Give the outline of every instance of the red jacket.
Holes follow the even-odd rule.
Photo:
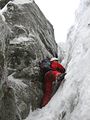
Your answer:
[[[42,104],[41,105],[42,107],[46,105],[49,101],[51,99],[53,90],[52,89],[53,85],[52,82],[55,81],[57,76],[65,72],[65,68],[60,64],[56,61],[52,61],[54,62],[51,62],[51,66],[52,70],[47,72],[45,75],[44,80],[44,94],[42,100]]]
[[[66,72],[65,71],[65,68],[59,63],[57,61],[53,61],[52,60],[51,65],[52,70],[56,70],[62,73]]]

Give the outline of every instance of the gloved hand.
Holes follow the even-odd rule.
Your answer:
[[[64,78],[66,74],[67,73],[62,73],[62,74],[57,76],[57,81],[62,81]]]

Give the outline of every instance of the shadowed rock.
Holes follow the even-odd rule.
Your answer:
[[[7,85],[5,86],[4,84],[2,88],[3,90],[3,95],[1,100],[0,101],[0,120],[16,120],[17,108],[16,109],[15,97],[13,89],[11,87],[7,87]]]
[[[10,1],[14,1],[12,0],[0,0],[0,7],[1,9]]]

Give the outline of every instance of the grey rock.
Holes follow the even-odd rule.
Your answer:
[[[40,82],[40,74],[39,61],[40,61],[44,58],[49,57],[56,56],[57,52],[57,45],[54,38],[54,32],[53,27],[50,23],[45,17],[38,7],[35,2],[26,4],[19,5],[12,3],[14,2],[9,2],[7,5],[7,10],[3,14],[5,18],[6,22],[7,25],[10,30],[10,35],[7,34],[8,45],[7,49],[5,53],[7,57],[6,64],[7,62],[8,80],[8,85],[12,87],[14,92],[10,95],[14,94],[14,102],[8,98],[9,95],[6,96],[8,100],[3,100],[4,98],[2,99],[0,104],[4,112],[5,107],[3,103],[3,101],[6,105],[9,100],[9,105],[11,102],[12,109],[11,113],[10,113],[12,117],[10,119],[14,120],[22,119],[20,118],[25,119],[29,113],[30,109],[34,110],[40,107],[41,98],[43,94],[42,86],[42,82]],[[2,113],[7,115],[8,111],[5,112]],[[3,58],[0,62],[3,63]],[[0,92],[3,93],[0,95],[4,95],[4,92]],[[3,39],[5,39],[4,36],[3,34]],[[13,114],[12,116],[12,112],[13,110]],[[1,76],[3,73],[2,71]],[[10,110],[9,106],[8,109]],[[2,57],[1,54],[0,57]],[[1,119],[4,120],[4,119],[5,118]]]
[[[0,0],[0,7],[1,9],[10,1],[14,1],[12,0]]]
[[[13,88],[9,86],[8,82],[7,69],[7,64],[8,48],[8,40],[10,33],[10,31],[7,25],[3,20],[1,16],[0,17],[0,120],[16,120],[16,114],[18,117],[17,112],[17,108],[16,104],[15,100],[16,102],[15,98]]]
[[[17,112],[16,106],[14,92],[12,88],[10,87],[8,87],[4,85],[3,89],[2,87],[4,95],[3,96],[1,100],[0,101],[0,120],[16,120],[16,110]]]

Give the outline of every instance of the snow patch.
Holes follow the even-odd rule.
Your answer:
[[[29,3],[33,3],[33,0],[14,0],[13,3],[18,4],[22,4]]]
[[[20,38],[16,38],[11,41],[10,40],[10,44],[19,44],[23,42],[26,42],[30,40],[30,38],[24,37],[18,37]]]
[[[12,84],[16,87],[14,88],[22,89],[27,87],[27,85],[22,82],[24,80],[20,79],[17,79],[13,77],[13,74],[9,76],[8,79],[11,85]]]
[[[5,18],[1,11],[0,10],[0,15],[3,21],[5,22]]]
[[[5,5],[3,9],[0,10],[0,16],[1,16],[3,21],[5,21],[5,17],[4,17],[3,13],[7,11],[7,5]]]

